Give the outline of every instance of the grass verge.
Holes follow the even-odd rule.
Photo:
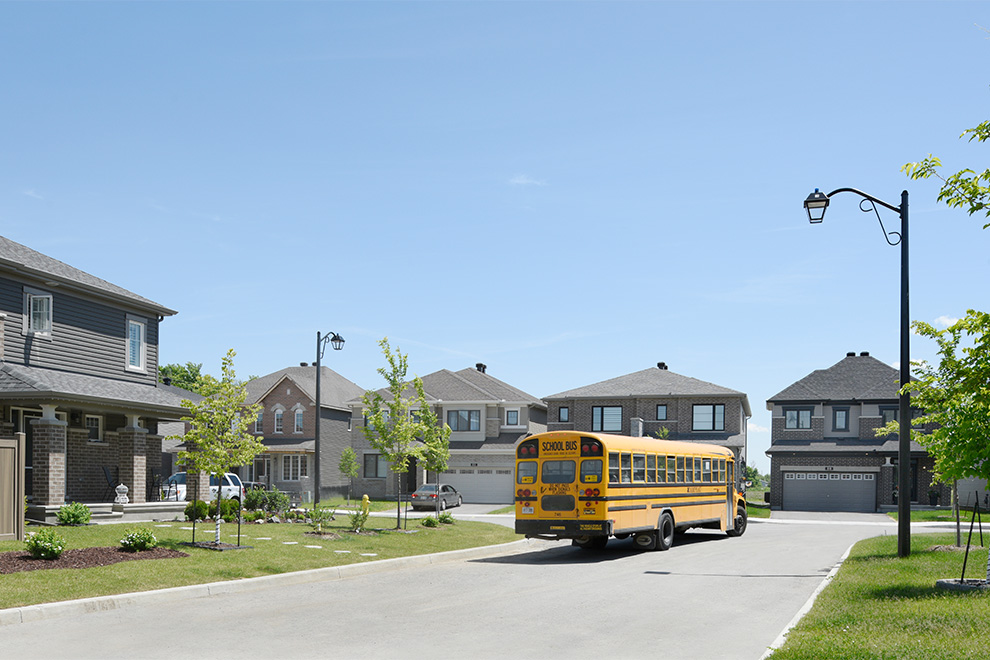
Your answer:
[[[125,562],[109,566],[74,570],[62,569],[28,571],[0,576],[0,609],[35,604],[245,578],[506,543],[522,538],[504,526],[458,520],[455,524],[426,528],[410,519],[408,532],[394,530],[394,519],[370,518],[366,528],[369,533],[357,535],[349,532],[346,519],[324,526],[324,531],[340,537],[326,539],[308,534],[313,528],[304,524],[242,525],[242,544],[252,548],[220,552],[181,545],[193,539],[187,523],[174,522],[163,528],[149,523],[56,528],[67,541],[67,548],[119,546],[119,542],[126,534],[139,528],[151,528],[162,546],[189,553],[187,558]],[[210,541],[214,539],[212,523],[197,525],[196,541]],[[224,524],[221,529],[223,542],[236,543],[236,524]],[[0,542],[0,552],[25,549],[25,543],[14,541]]]
[[[954,535],[946,534],[912,535],[912,554],[904,559],[897,558],[897,538],[891,535],[865,540],[856,544],[833,581],[818,597],[813,608],[790,633],[784,646],[771,656],[773,660],[819,659],[823,658],[941,660],[983,659],[987,657],[986,631],[990,628],[990,592],[948,592],[935,587],[936,580],[960,578],[963,559],[962,551],[934,550],[934,546],[954,544]],[[971,548],[966,578],[985,578],[987,548]]]

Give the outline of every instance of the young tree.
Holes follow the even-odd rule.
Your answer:
[[[412,390],[406,380],[408,368],[407,356],[398,349],[392,353],[387,337],[378,342],[389,365],[376,370],[387,381],[389,398],[385,399],[378,391],[365,393],[363,400],[367,422],[363,430],[368,441],[390,464],[390,470],[399,477],[408,471],[410,459],[420,456],[420,444],[417,438],[422,431],[421,424],[413,419],[410,412],[413,407],[410,394],[416,391],[416,381],[422,386],[420,379],[415,377]],[[401,525],[401,487],[397,491],[397,530]]]
[[[916,362],[912,365],[917,378],[906,386],[911,392],[912,401],[923,413],[913,424],[933,427],[929,433],[917,433],[912,436],[925,446],[934,459],[934,478],[946,484],[965,477],[975,477],[990,481],[990,362],[990,314],[969,309],[965,317],[941,331],[926,323],[916,321],[913,326],[917,334],[931,338],[938,344],[939,364],[934,366],[926,362]],[[897,433],[896,421],[877,433]],[[990,557],[988,557],[987,579],[990,583]]]
[[[178,387],[203,395],[202,389],[205,385],[207,375],[201,373],[202,368],[202,364],[188,362],[184,365],[177,364],[166,364],[159,367],[158,381],[163,383],[167,377],[171,384]]]
[[[420,426],[419,437],[423,444],[420,450],[420,458],[427,472],[427,482],[429,471],[435,471],[437,484],[436,513],[438,517],[440,510],[440,474],[446,470],[450,455],[449,446],[450,427],[439,419],[432,407],[427,401],[425,391],[421,380],[418,378],[413,381],[417,394],[418,411],[417,415]]]
[[[951,207],[965,208],[970,215],[983,211],[986,217],[990,217],[990,168],[978,173],[970,169],[963,169],[947,177],[943,177],[938,170],[943,166],[940,160],[929,153],[928,157],[919,162],[905,164],[901,169],[913,180],[927,179],[934,176],[943,182],[937,199]],[[990,136],[990,119],[975,127],[964,131],[960,137],[969,136],[969,141],[985,142]],[[984,230],[990,226],[990,222],[983,226]]]
[[[359,465],[356,453],[351,447],[345,447],[342,452],[338,467],[341,474],[349,479],[348,483],[347,500],[349,506],[351,490],[351,481],[359,475]]]
[[[178,452],[178,459],[189,470],[206,472],[218,478],[216,529],[215,543],[220,543],[220,516],[224,475],[234,467],[247,464],[265,449],[265,445],[247,431],[253,423],[261,406],[257,404],[245,405],[247,391],[244,384],[236,380],[233,364],[234,350],[230,349],[222,361],[222,378],[218,380],[208,375],[204,377],[202,393],[205,398],[199,402],[184,400],[180,404],[189,411],[189,415],[181,419],[190,423],[190,429],[177,439],[185,441],[192,450]]]

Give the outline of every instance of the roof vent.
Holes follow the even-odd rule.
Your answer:
[[[870,355],[868,351],[864,351],[860,353],[860,357],[869,357]]]
[[[661,370],[668,370],[667,364],[664,362],[658,362],[657,364],[657,368]]]
[[[300,362],[299,365],[301,367],[307,367],[308,365],[308,363],[306,362]]]
[[[857,353],[853,352],[847,352],[846,357],[855,357]]]
[[[172,380],[170,377],[164,377],[162,380],[163,384],[167,386],[171,386]]]
[[[486,373],[487,365],[484,364],[479,362],[475,364],[477,371],[478,371],[482,373]]]

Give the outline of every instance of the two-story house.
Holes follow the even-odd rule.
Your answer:
[[[793,510],[873,512],[884,506],[894,506],[897,500],[898,434],[877,437],[876,430],[899,417],[899,371],[864,352],[850,352],[842,360],[828,368],[814,371],[767,400],[767,408],[772,413],[771,446],[766,452],[771,458],[770,504],[773,509]],[[933,461],[921,445],[911,441],[911,501],[927,501]],[[938,491],[942,502],[948,502],[948,490],[943,487]]]
[[[261,482],[297,496],[302,500],[311,501],[315,488],[315,470],[320,469],[320,498],[325,499],[333,495],[345,495],[349,481],[340,474],[339,467],[342,450],[351,444],[351,412],[347,402],[362,394],[364,389],[327,367],[321,365],[320,388],[320,405],[316,406],[316,365],[285,368],[247,382],[248,402],[261,404],[262,409],[250,430],[267,446],[266,451],[255,458],[252,464],[238,469],[242,480]],[[315,464],[317,421],[320,425],[320,467]]]
[[[185,413],[177,389],[157,386],[159,322],[177,312],[10,240],[0,236],[0,420],[0,432],[5,436],[24,431],[27,442],[25,483],[30,503],[29,518],[44,519],[66,501],[113,502],[112,481],[128,485],[130,502],[145,503],[152,471],[160,471],[162,438],[157,431],[158,421],[179,419]]]
[[[546,430],[546,405],[539,399],[488,374],[486,365],[480,363],[473,369],[467,368],[456,372],[441,370],[422,377],[427,400],[439,418],[451,428],[449,468],[441,475],[441,482],[451,485],[459,491],[467,503],[510,503],[513,499],[514,445],[521,437]],[[399,481],[389,470],[387,461],[370,446],[362,430],[364,423],[364,407],[360,400],[351,401],[353,413],[353,445],[362,463],[361,476],[355,482],[355,492],[375,497],[395,496]],[[408,493],[426,481],[436,482],[436,474],[426,475],[423,469],[414,463],[407,473],[401,491]],[[384,389],[378,392],[386,398],[391,395]]]
[[[746,463],[747,421],[752,415],[748,397],[744,393],[670,371],[663,361],[655,367],[545,397],[548,408],[548,431],[571,430],[635,436],[656,436],[662,427],[667,429],[668,439],[716,444],[732,450],[740,464]]]

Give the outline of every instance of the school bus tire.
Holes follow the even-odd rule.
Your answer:
[[[665,551],[672,547],[674,538],[675,528],[673,518],[670,513],[665,511],[661,515],[656,533],[657,542],[656,543],[656,548],[661,551]]]
[[[729,537],[738,537],[743,535],[748,525],[748,516],[745,508],[740,506],[737,510],[737,514],[734,520],[733,528],[726,532]]]

